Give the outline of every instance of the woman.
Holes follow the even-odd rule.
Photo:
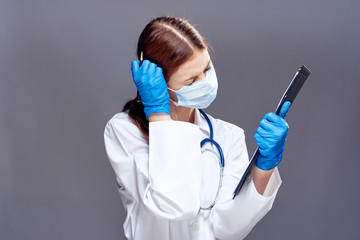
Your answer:
[[[140,34],[137,51],[139,59],[142,52],[145,60],[141,63],[137,60],[132,62],[131,67],[133,78],[141,98],[132,100],[125,104],[123,111],[114,115],[107,123],[104,134],[105,145],[108,157],[115,172],[121,198],[128,215],[123,226],[127,239],[176,239],[243,239],[255,225],[271,208],[281,182],[277,166],[282,158],[288,127],[284,119],[289,107],[289,102],[285,103],[279,116],[273,113],[266,114],[254,136],[261,150],[250,180],[245,184],[237,197],[233,200],[233,192],[246,168],[249,160],[245,142],[244,130],[234,125],[212,117],[199,110],[208,107],[215,98],[218,86],[215,70],[210,58],[206,41],[188,21],[174,17],[159,17],[151,21]],[[198,144],[204,139],[209,138],[211,134],[216,143]],[[221,148],[225,164],[220,161],[220,150],[216,147],[217,143]]]

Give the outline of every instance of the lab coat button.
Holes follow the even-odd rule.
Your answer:
[[[200,224],[198,222],[194,222],[193,224],[192,222],[191,228],[192,226],[192,230],[197,231],[199,231],[200,227]]]

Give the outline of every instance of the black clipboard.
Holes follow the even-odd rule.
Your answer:
[[[283,95],[276,109],[275,114],[279,115],[280,110],[284,102],[288,101],[291,103],[291,107],[296,97],[306,80],[311,73],[308,68],[303,65],[299,69],[296,73],[294,77],[286,90]],[[254,153],[249,164],[242,177],[233,194],[233,199],[235,198],[240,191],[242,187],[249,177],[250,176],[255,165],[255,163],[259,154],[259,149],[257,148]]]

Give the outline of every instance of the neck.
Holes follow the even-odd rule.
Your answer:
[[[193,108],[189,108],[180,106],[176,106],[173,102],[170,101],[170,115],[173,120],[179,121],[183,121],[191,123],[194,123],[195,121],[195,109]]]

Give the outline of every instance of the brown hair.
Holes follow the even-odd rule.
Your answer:
[[[208,44],[206,42],[204,37],[200,35],[198,31],[185,19],[168,16],[164,16],[153,19],[146,25],[139,38],[137,49],[138,59],[142,51],[143,53],[143,58],[151,61],[163,69],[163,73],[166,81],[168,81],[170,76],[184,63],[193,55],[194,51],[208,48]],[[128,112],[128,114],[133,123],[138,127],[147,139],[149,134],[149,123],[144,112],[144,105],[134,99],[129,101],[123,106],[123,111]]]

